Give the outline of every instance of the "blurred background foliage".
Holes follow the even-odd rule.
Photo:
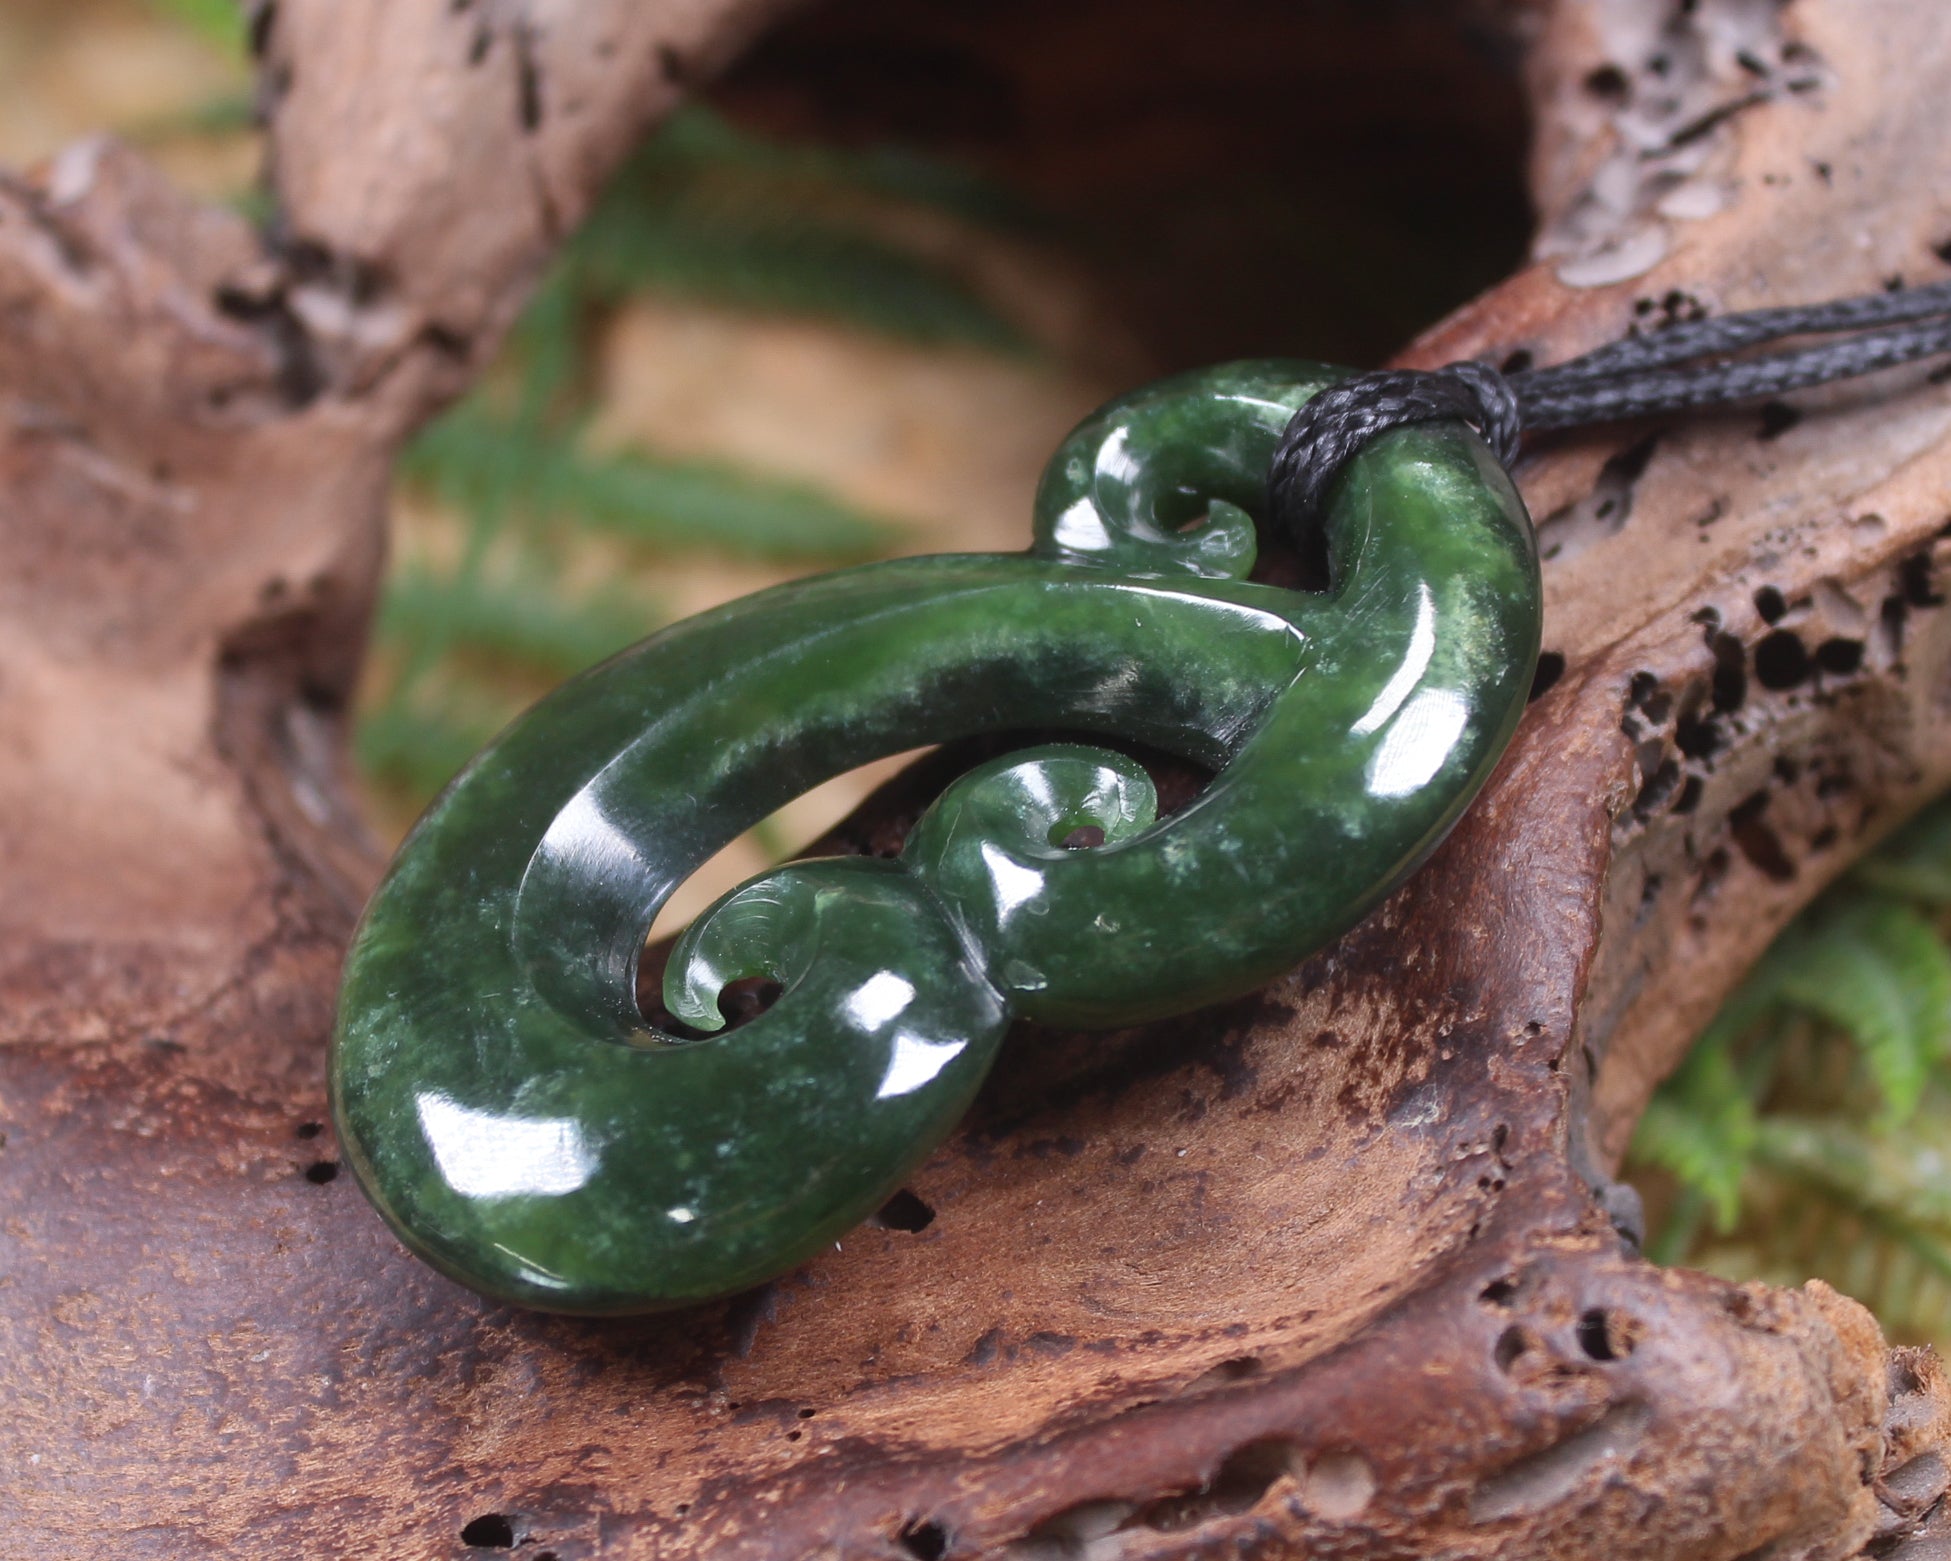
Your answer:
[[[905,527],[811,484],[785,481],[728,461],[683,457],[591,434],[602,392],[593,351],[619,310],[646,297],[764,315],[803,316],[910,344],[1031,357],[1028,338],[957,278],[873,229],[881,203],[919,202],[989,218],[1003,208],[970,181],[893,154],[856,157],[776,145],[741,133],[705,107],[687,107],[633,158],[547,276],[513,332],[489,383],[425,430],[401,461],[401,478],[419,501],[432,503],[458,533],[446,557],[406,556],[387,578],[375,656],[387,671],[359,725],[356,752],[371,781],[418,807],[535,692],[637,640],[669,616],[652,583],[670,558],[700,552],[806,570],[892,553]],[[611,565],[596,579],[577,569],[599,543]]]
[[[1020,547],[1040,461],[1073,421],[1109,393],[1173,363],[1174,349],[1147,352],[1098,306],[1060,218],[953,162],[904,147],[835,145],[746,129],[706,106],[691,106],[643,148],[542,284],[485,385],[423,433],[401,460],[394,544],[355,740],[378,829],[394,835],[475,749],[529,699],[664,622],[799,572],[901,552]],[[1648,1195],[1653,1256],[1788,1285],[1818,1274],[1869,1303],[1897,1338],[1951,1343],[1951,1060],[1951,808],[1938,806],[1864,863],[1783,934],[1645,1114],[1626,1171]],[[264,217],[238,14],[231,0],[25,0],[0,17],[0,156],[24,161],[99,125],[140,140],[187,186]],[[1368,357],[1502,272],[1512,257],[1487,240],[1417,265],[1418,230],[1390,226],[1400,202],[1383,213],[1336,208],[1341,256],[1300,343],[1278,329],[1266,348]],[[678,919],[845,813],[886,767],[838,780],[726,851],[670,911]],[[1351,342],[1347,298],[1373,310]],[[1242,350],[1210,328],[1207,357]],[[1454,233],[1454,212],[1428,218]]]
[[[1783,1285],[1817,1274],[1869,1305],[1895,1338],[1951,1345],[1951,1030],[1951,807],[1940,801],[1860,864],[1782,933],[1650,1105],[1637,1131],[1626,1172],[1649,1194],[1652,1257]]]

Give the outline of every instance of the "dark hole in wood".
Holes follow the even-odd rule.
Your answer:
[[[1765,623],[1772,625],[1778,622],[1787,612],[1787,604],[1779,589],[1771,585],[1765,585],[1756,590],[1753,600],[1757,611]]]
[[[1223,1360],[1195,1377],[1182,1391],[1195,1393],[1257,1375],[1262,1370],[1262,1363],[1256,1356],[1241,1356]]]
[[[512,1549],[516,1543],[513,1520],[509,1514],[489,1513],[475,1518],[465,1525],[460,1536],[463,1544],[473,1548],[488,1549]]]
[[[1863,654],[1863,643],[1859,640],[1839,636],[1822,641],[1817,647],[1814,654],[1815,663],[1823,672],[1838,676],[1849,676],[1860,670]]]
[[[1712,755],[1722,744],[1721,736],[1711,718],[1704,719],[1695,715],[1684,715],[1676,723],[1674,738],[1676,745],[1687,758],[1703,759]]]
[[[1904,559],[1897,569],[1904,599],[1913,607],[1928,607],[1942,604],[1945,598],[1935,589],[1932,562],[1928,552],[1919,552]]]
[[[1629,685],[1629,701],[1642,712],[1647,720],[1657,725],[1665,723],[1672,711],[1673,695],[1662,688],[1658,677],[1650,671],[1641,671],[1634,674]]]
[[[1680,770],[1676,761],[1668,757],[1647,776],[1633,804],[1634,813],[1642,820],[1647,818],[1673,795],[1680,782]]]
[[[1629,94],[1630,84],[1626,73],[1616,64],[1608,63],[1589,72],[1584,79],[1584,88],[1594,96],[1609,100],[1622,100]],[[1641,300],[1649,306],[1649,313],[1651,300]]]
[[[1544,651],[1539,655],[1529,696],[1530,700],[1535,700],[1555,686],[1564,673],[1566,664],[1563,654],[1555,651]]]
[[[296,1135],[301,1139],[311,1139],[316,1137],[323,1131],[323,1124],[316,1121],[308,1121],[299,1124],[296,1130]]]
[[[1647,469],[1656,450],[1660,435],[1656,432],[1612,456],[1603,465],[1593,490],[1595,495],[1607,495],[1595,512],[1600,518],[1612,521],[1614,530],[1630,517],[1634,488]]]
[[[1496,1342],[1493,1352],[1494,1361],[1501,1371],[1509,1372],[1518,1359],[1532,1347],[1533,1338],[1527,1329],[1517,1325],[1513,1325],[1503,1330]]]
[[[918,1232],[928,1227],[935,1219],[935,1210],[910,1189],[901,1189],[887,1200],[875,1217],[875,1222],[886,1228],[908,1232]]]
[[[1763,789],[1753,794],[1732,810],[1729,816],[1730,833],[1742,854],[1751,864],[1773,881],[1786,882],[1794,879],[1796,870],[1776,833],[1763,819],[1770,793]]]
[[[1887,646],[1893,656],[1902,650],[1907,605],[1902,596],[1893,594],[1885,598],[1880,608],[1879,618]]]
[[[1717,712],[1732,713],[1739,710],[1744,702],[1747,686],[1746,648],[1737,636],[1723,632],[1714,634],[1711,645],[1715,666],[1711,681],[1713,707]]]
[[[896,1537],[906,1552],[920,1561],[941,1561],[948,1548],[948,1533],[944,1526],[935,1521],[918,1521],[905,1526]]]
[[[325,1185],[335,1180],[339,1173],[340,1167],[339,1162],[328,1160],[318,1160],[307,1166],[303,1173],[306,1180],[315,1185]]]
[[[1780,401],[1769,401],[1759,408],[1760,426],[1757,438],[1766,441],[1770,441],[1778,438],[1801,421],[1803,414],[1794,407]]]
[[[1635,1346],[1634,1329],[1629,1321],[1603,1308],[1594,1308],[1583,1313],[1576,1326],[1576,1336],[1580,1347],[1587,1356],[1596,1361],[1613,1361],[1631,1354]]]
[[[1765,689],[1778,692],[1794,688],[1806,681],[1810,674],[1811,665],[1807,650],[1799,636],[1790,630],[1774,630],[1757,644],[1754,655],[1755,676]]]
[[[523,132],[532,133],[540,127],[543,117],[542,82],[539,65],[535,58],[533,36],[518,23],[513,35],[518,69],[518,113]]]
[[[1245,1444],[1229,1455],[1208,1483],[1194,1491],[1165,1497],[1147,1504],[1120,1528],[1142,1526],[1160,1532],[1178,1532],[1198,1526],[1214,1517],[1244,1513],[1256,1506],[1269,1487],[1292,1467],[1292,1447],[1281,1439],[1268,1438]]]

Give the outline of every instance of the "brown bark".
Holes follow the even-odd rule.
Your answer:
[[[0,1038],[1,1531],[18,1554],[446,1557],[505,1536],[530,1556],[1685,1556],[1940,1556],[1951,1394],[1933,1357],[1888,1349],[1865,1313],[1818,1283],[1792,1293],[1650,1268],[1617,1231],[1631,1209],[1606,1178],[1644,1096],[1765,939],[1868,841],[1951,775],[1944,715],[1951,636],[1932,573],[1951,491],[1951,393],[1899,374],[1765,439],[1749,415],[1563,442],[1521,473],[1545,543],[1556,683],[1536,702],[1495,784],[1427,870],[1363,927],[1255,1000],[1137,1033],[1023,1038],[968,1125],[919,1175],[926,1229],[865,1228],[805,1271],[728,1305],[630,1323],[574,1323],[486,1306],[409,1260],[333,1167],[321,1058],[338,950],[374,866],[340,788],[344,704],[372,594],[391,451],[479,366],[542,261],[636,133],[776,8],[759,1],[446,6],[283,0],[259,19],[284,232],[268,250],[236,219],[188,207],[124,150],[89,144],[0,189]],[[1640,311],[1813,299],[1939,273],[1951,152],[1937,125],[1951,76],[1951,12],[1896,0],[1573,0],[1524,8],[1538,121],[1539,260],[1418,344],[1418,360],[1522,348],[1549,360],[1617,335]],[[1827,670],[1773,688],[1753,650],[1792,632]],[[899,827],[898,789],[864,830]]]

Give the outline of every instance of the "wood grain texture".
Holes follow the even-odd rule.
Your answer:
[[[1540,447],[1520,474],[1549,552],[1547,648],[1561,659],[1491,789],[1427,869],[1358,931],[1252,1001],[1137,1032],[1016,1036],[975,1114],[892,1212],[798,1274],[730,1304],[636,1322],[587,1323],[488,1307],[408,1259],[335,1168],[321,1060],[338,952],[373,866],[341,789],[344,705],[375,583],[388,462],[403,434],[475,372],[550,248],[684,73],[718,60],[768,17],[762,5],[281,3],[259,19],[284,228],[269,248],[233,218],[189,207],[125,150],[89,144],[0,192],[0,1401],[0,1531],[21,1555],[199,1557],[849,1557],[1932,1557],[1942,1554],[1951,1393],[1933,1356],[1887,1348],[1868,1314],[1818,1283],[1790,1293],[1650,1267],[1634,1251],[1632,1198],[1607,1178],[1639,1105],[1749,958],[1823,883],[1950,775],[1951,634],[1937,568],[1951,496],[1951,392],[1910,375],[1797,404],[1835,403],[1771,437],[1750,413]],[[1561,357],[1664,311],[1813,299],[1943,271],[1951,12],[1901,0],[1567,0],[1509,8],[1529,42],[1542,237],[1536,262],[1416,345],[1417,362],[1482,351]],[[838,841],[886,850],[932,781],[897,781]]]

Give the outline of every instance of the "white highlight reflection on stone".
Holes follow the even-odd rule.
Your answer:
[[[1430,689],[1417,694],[1402,711],[1375,752],[1368,767],[1367,788],[1372,797],[1385,798],[1405,796],[1426,784],[1439,770],[1453,750],[1469,719],[1469,706],[1463,697],[1454,691]]]
[[[996,887],[998,922],[1005,922],[1017,908],[1038,896],[1043,886],[1042,875],[1015,862],[993,844],[985,842],[981,847],[981,853]]]
[[[639,873],[649,866],[644,854],[623,829],[606,814],[596,785],[582,789],[568,801],[546,831],[537,853],[537,859],[551,859],[575,865],[578,870],[603,875],[626,870]]]
[[[1416,620],[1404,660],[1364,715],[1351,730],[1353,735],[1362,736],[1376,731],[1404,702],[1427,669],[1434,650],[1434,602],[1427,584],[1418,583],[1419,597]]]
[[[443,1177],[456,1192],[466,1197],[560,1196],[581,1188],[595,1168],[598,1159],[583,1138],[580,1124],[569,1118],[522,1118],[466,1107],[439,1092],[420,1094],[416,1103],[418,1118]]]
[[[1094,504],[1088,499],[1081,499],[1064,511],[1055,522],[1051,538],[1060,547],[1079,553],[1094,553],[1108,550],[1112,540]]]
[[[911,982],[891,972],[881,971],[869,978],[845,1003],[848,1015],[861,1029],[871,1031],[881,1028],[906,1010],[913,1002],[917,992]]]
[[[912,1092],[928,1084],[965,1049],[967,1041],[932,1042],[904,1032],[897,1034],[887,1069],[876,1095],[877,1099],[895,1098]]]

